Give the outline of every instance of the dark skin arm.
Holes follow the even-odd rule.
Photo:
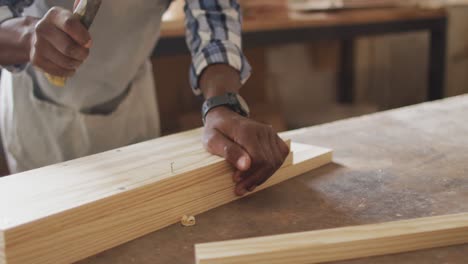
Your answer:
[[[253,191],[271,177],[280,167],[289,153],[288,147],[278,135],[273,131],[272,127],[252,120],[242,116],[225,107],[219,107],[211,110],[206,117],[206,122],[203,135],[203,142],[206,149],[211,153],[225,158],[236,170],[233,176],[233,181],[237,183],[235,191],[237,195],[241,196],[249,192]],[[239,72],[227,65],[217,64],[208,67],[203,73],[200,80],[200,86],[206,99],[229,92],[238,93],[241,86]]]
[[[89,54],[89,48],[91,45],[91,38],[89,33],[85,27],[81,24],[80,19],[76,17],[68,10],[62,8],[54,7],[42,18],[24,17],[16,18],[5,21],[0,26],[0,65],[7,65],[20,64],[30,62],[35,66],[52,75],[68,77],[74,74],[76,70],[83,62]]]
[[[0,65],[8,65],[21,64],[29,62],[29,52],[31,44],[31,38],[33,29],[34,31],[34,26],[37,20],[29,17],[22,17],[8,20],[0,24]]]

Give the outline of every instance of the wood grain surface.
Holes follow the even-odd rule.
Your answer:
[[[80,262],[80,264],[135,263],[168,264],[194,264],[194,244],[326,229],[468,212],[468,136],[468,125],[466,118],[468,111],[468,95],[448,99],[297,130],[286,134],[292,141],[334,148],[334,163],[287,181],[246,198],[222,206],[197,216],[197,225],[183,230],[179,225],[173,225]],[[337,264],[438,264],[442,263],[459,264],[468,264],[468,244],[420,251],[334,262]]]
[[[3,250],[3,263],[66,263],[79,260],[180,221],[183,215],[196,215],[239,198],[234,195],[233,168],[221,158],[208,154],[201,145],[201,129],[161,138],[131,146],[23,173],[0,179],[0,223],[0,232],[5,238]],[[295,143],[291,147],[295,155],[290,155],[282,168],[263,185],[257,191],[331,162],[331,152],[326,149]]]
[[[468,213],[461,214],[431,217],[367,225],[355,226],[340,228],[253,238],[201,244],[195,246],[196,264],[240,264],[245,263],[268,264],[305,264],[320,263],[404,252],[468,243]]]

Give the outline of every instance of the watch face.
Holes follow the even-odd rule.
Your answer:
[[[250,114],[250,111],[249,107],[246,102],[240,95],[236,94],[236,97],[243,111],[248,115]]]

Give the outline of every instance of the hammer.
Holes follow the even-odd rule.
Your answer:
[[[76,0],[75,3],[74,15],[79,16],[81,23],[86,27],[84,28],[89,29],[93,22],[96,16],[101,5],[102,0]],[[66,82],[66,78],[62,77],[55,76],[45,73],[45,75],[49,81],[51,83],[56,86],[60,87],[64,87]]]

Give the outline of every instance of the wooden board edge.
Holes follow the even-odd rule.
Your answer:
[[[15,221],[4,222],[7,223],[3,225],[0,221],[0,228],[5,228],[5,230],[17,228],[21,226],[26,226],[31,223],[47,217],[57,215],[68,210],[73,210],[79,207],[88,205],[93,203],[97,200],[101,200],[118,196],[124,194],[129,191],[136,191],[140,188],[144,188],[151,184],[159,184],[165,181],[172,181],[176,178],[186,178],[187,174],[195,173],[198,170],[209,167],[214,169],[227,164],[224,159],[211,155],[212,163],[202,168],[192,168],[182,171],[177,169],[177,164],[174,165],[174,170],[171,175],[170,169],[173,167],[168,165],[167,174],[163,177],[156,177],[148,176],[141,180],[132,184],[125,182],[114,188],[98,194],[102,197],[85,200],[81,200],[72,206],[67,207],[60,210],[52,211],[37,218],[32,221],[27,221],[20,218],[14,218],[17,220]],[[198,135],[201,131],[201,129],[195,129],[184,132],[178,134],[172,135],[125,147],[124,149],[129,149],[125,152],[130,152],[142,145],[157,141],[158,140],[163,143],[169,141],[179,141],[188,137],[198,137]],[[97,155],[113,154],[117,151],[113,150],[71,161],[66,162],[66,168],[68,169],[72,167],[70,163],[81,165],[87,162],[88,159]],[[288,156],[282,166],[289,166],[292,162],[292,157]],[[58,164],[36,170],[46,171],[54,167],[57,169]],[[290,148],[291,140],[285,138],[285,142]],[[128,173],[132,173],[124,171],[118,174]],[[202,180],[200,177],[196,180]],[[13,177],[7,179],[15,179]]]
[[[304,232],[217,242],[195,244],[195,259],[197,264],[221,264],[248,263],[252,260],[259,264],[287,264],[291,263],[302,264],[349,260],[359,258],[399,253],[468,243],[468,213],[421,218],[383,223]],[[249,248],[249,252],[245,252],[245,248]]]
[[[6,264],[6,256],[5,239],[5,233],[1,228],[0,231],[0,264]]]
[[[105,202],[109,200],[114,200],[116,199],[123,202],[124,200],[129,199],[128,193],[141,191],[146,192],[147,189],[151,189],[158,184],[164,184],[170,181],[178,181],[180,188],[184,188],[184,185],[188,185],[189,183],[209,181],[213,181],[212,176],[208,175],[205,177],[193,177],[190,175],[199,170],[190,170],[181,173],[170,178],[161,179],[159,182],[149,182],[144,186],[128,190],[125,190],[129,186],[124,186],[124,191],[116,193],[109,197],[105,197],[99,200],[82,205],[51,215],[46,218],[42,218],[37,220],[16,226],[7,228],[4,232],[22,232],[19,230],[26,230],[33,225],[43,224],[45,228],[40,228],[40,230],[45,230],[50,224],[50,220],[53,218],[59,218],[64,214],[68,214],[72,211],[84,209],[89,209],[97,202]],[[224,171],[231,167],[224,159],[220,159],[220,161],[199,169],[201,171]],[[294,154],[290,152],[283,163],[281,168],[287,167],[293,165]],[[167,195],[165,192],[157,192],[153,198],[154,199]],[[292,143],[290,139],[283,139],[290,149]],[[200,129],[195,129],[181,134],[193,133]],[[56,226],[62,228],[67,224],[62,222],[58,226],[58,222]],[[234,182],[229,187],[235,187]],[[99,215],[89,216],[92,217],[99,217]],[[171,138],[176,136],[167,136]],[[30,232],[29,235],[33,235]]]
[[[83,242],[73,241],[73,244],[81,244],[74,250],[69,250],[67,256],[59,254],[53,260],[64,262],[77,261],[81,259],[98,253],[146,234],[178,222],[183,214],[196,215],[240,198],[233,195],[233,185],[229,187],[206,197],[202,197],[192,201],[181,204],[174,208],[171,208],[157,214],[151,213],[152,217],[136,232],[132,235],[126,234],[121,237],[119,233],[114,235],[115,231],[109,228],[116,224],[129,213],[119,208],[120,213],[117,212],[110,216],[99,219],[88,221],[89,219],[73,228],[73,233],[84,236],[97,226],[105,226],[105,230],[100,232],[108,233],[109,237],[119,237],[113,241],[105,239],[99,242],[101,246],[89,247]],[[263,186],[258,191],[315,168],[329,162],[329,158],[323,159],[329,152],[321,148],[311,147],[315,151],[310,155],[298,155],[303,158],[296,159],[296,153],[291,152],[288,159],[296,166],[286,166],[282,167],[280,175],[294,173],[295,175],[284,177],[273,177]],[[45,247],[52,240],[58,239],[55,244],[58,248],[47,250],[55,252],[61,252],[60,245],[67,242],[58,238],[66,235],[53,234],[45,235],[26,242],[32,246],[37,247]],[[154,208],[156,198],[152,197],[152,199],[145,199],[144,202],[135,207],[131,214],[136,214],[136,211],[155,212]],[[230,177],[231,172],[227,166],[221,166],[223,172],[216,178],[224,178],[224,182],[232,184]],[[11,229],[12,237],[22,236],[27,229],[20,231],[17,229]],[[39,263],[46,263],[47,257],[41,254],[36,256],[35,260]],[[20,256],[26,253],[12,248],[12,256]],[[130,222],[127,223],[128,229],[120,233],[131,232],[132,224]],[[320,162],[309,162],[307,158],[320,159]],[[315,157],[317,149],[320,149],[321,157]],[[302,148],[300,152],[309,152],[310,148],[303,151]],[[296,145],[292,144],[292,150],[294,151]],[[184,208],[195,208],[192,210],[188,210]],[[132,221],[138,221],[136,218]]]

